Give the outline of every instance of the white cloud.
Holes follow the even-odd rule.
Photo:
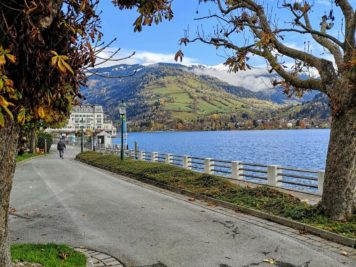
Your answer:
[[[330,0],[317,0],[316,3],[322,5],[331,6],[331,4]]]
[[[221,64],[214,66],[205,66],[205,68],[194,68],[192,70],[195,74],[212,76],[228,83],[235,86],[239,86],[243,87],[252,91],[263,91],[272,89],[273,87],[271,82],[273,77],[268,71],[266,67],[264,68],[253,68],[249,70],[236,72],[238,73],[229,72],[227,67]]]
[[[97,68],[98,67],[107,67],[116,65],[121,64],[136,64],[147,65],[159,63],[178,63],[174,59],[174,53],[163,54],[165,53],[157,53],[145,51],[135,51],[135,53],[132,57],[128,58],[118,61],[108,61],[102,64],[98,64]],[[114,48],[109,48],[99,53],[98,57],[104,58],[108,58],[117,50]],[[113,57],[113,59],[119,59],[127,57],[133,53],[133,51],[129,51],[123,48],[118,54]],[[193,58],[188,57],[184,57],[183,62],[179,62],[180,64],[187,65],[191,65],[198,64],[197,60]],[[97,62],[98,63],[102,62],[102,60],[98,59]]]

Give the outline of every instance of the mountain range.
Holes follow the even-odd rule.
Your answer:
[[[283,92],[282,88],[270,86],[273,76],[263,69],[254,69],[249,72],[229,73],[224,67],[219,65],[214,67],[200,65],[186,66],[178,64],[159,63],[152,65],[129,65],[125,64],[94,70],[99,74],[88,78],[88,87],[82,88],[81,92],[86,98],[87,103],[102,105],[107,113],[114,119],[118,119],[118,105],[123,99],[127,104],[127,115],[132,129],[137,130],[199,129],[230,129],[239,128],[242,122],[248,120],[271,120],[284,118],[293,119],[309,118],[319,120],[327,118],[329,112],[326,98],[321,96],[315,91],[308,92],[301,98],[288,98]],[[315,108],[319,102],[326,109]],[[314,114],[310,117],[310,111],[314,109]]]

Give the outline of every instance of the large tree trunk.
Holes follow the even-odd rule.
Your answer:
[[[19,127],[16,123],[12,123],[4,128],[0,128],[0,267],[11,267],[11,258],[8,239],[8,211],[9,207],[10,193],[12,186],[12,182],[15,169],[16,161],[16,154],[19,132]]]
[[[333,114],[331,126],[331,132],[327,158],[323,195],[321,204],[328,217],[335,220],[346,220],[351,218],[356,209],[356,110],[355,93],[352,92],[347,96],[349,103],[345,108],[343,108],[341,113],[337,114]]]

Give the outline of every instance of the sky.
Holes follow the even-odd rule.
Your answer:
[[[218,22],[214,20],[195,21],[194,18],[207,15],[216,12],[216,5],[213,3],[203,3],[199,5],[197,0],[174,0],[172,7],[174,13],[174,17],[171,21],[167,21],[150,27],[143,27],[143,32],[134,32],[133,23],[139,14],[134,10],[126,11],[122,11],[114,7],[109,0],[100,1],[99,10],[102,10],[102,31],[104,35],[104,41],[108,42],[114,38],[118,39],[106,53],[109,53],[117,48],[121,48],[120,57],[123,57],[135,52],[135,56],[123,62],[131,64],[135,63],[144,64],[150,64],[160,62],[174,62],[174,53],[182,47],[185,57],[182,63],[188,65],[193,64],[216,65],[223,63],[231,51],[220,49],[218,50],[211,46],[200,43],[193,43],[184,48],[179,45],[178,40],[183,37],[186,30],[189,29],[189,38],[196,36],[197,29],[203,29],[206,34],[210,32]],[[286,10],[275,8],[275,4],[280,3],[276,0],[265,0],[264,3],[269,9],[274,8],[271,13],[275,14],[274,20],[278,21],[283,27],[287,27],[292,18]],[[314,3],[315,7],[311,19],[315,29],[319,25],[321,16],[329,12],[331,5],[329,0],[317,0]],[[304,42],[309,39],[304,35],[289,34],[283,42],[295,48],[305,49]],[[340,33],[341,24],[339,7],[334,8],[336,20],[334,28],[329,32],[336,36]],[[315,55],[331,58],[320,46],[313,42],[310,47]],[[264,60],[257,57],[250,60],[250,63],[255,66],[262,66],[266,64]],[[241,42],[241,39],[245,40],[247,38],[237,37],[236,42]],[[303,1],[301,0],[291,0],[294,1]]]

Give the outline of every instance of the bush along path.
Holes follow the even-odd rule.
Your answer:
[[[309,225],[341,235],[352,239],[356,239],[356,215],[354,215],[350,221],[340,222],[333,221],[324,216],[318,206],[313,206],[303,202],[297,198],[285,193],[263,186],[252,188],[239,186],[221,177],[195,172],[171,165],[127,159],[122,161],[115,155],[109,155],[93,152],[85,152],[77,155],[76,159],[88,164],[120,174],[139,180],[146,181],[151,181],[157,185],[166,188],[174,188],[194,193],[195,194],[220,200],[236,205],[236,207],[243,207],[250,208],[281,217],[289,219]]]

